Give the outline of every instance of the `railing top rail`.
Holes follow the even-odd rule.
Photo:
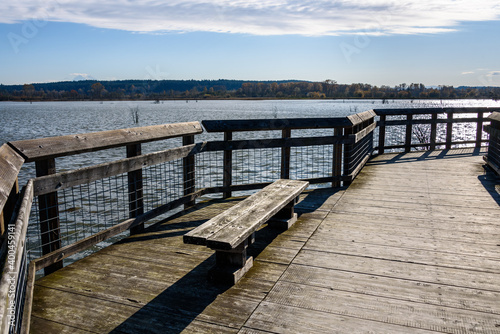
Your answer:
[[[29,162],[70,155],[128,145],[148,142],[165,139],[189,135],[200,134],[203,130],[199,122],[187,122],[183,123],[157,125],[125,129],[114,130],[82,134],[61,136],[27,140],[15,141],[9,143],[13,148]]]
[[[489,114],[488,119],[493,121],[496,122],[500,122],[500,111],[498,112],[493,112],[490,116]]]
[[[352,126],[354,126],[364,122],[373,118],[378,115],[372,110],[368,110],[368,111],[363,112],[347,116],[347,119],[351,122]]]
[[[376,116],[373,111],[367,111],[362,113],[357,114],[346,117],[326,118],[300,118],[278,119],[263,119],[207,120],[202,121],[203,126],[207,132],[256,131],[282,130],[285,129],[309,129],[334,128],[351,127]]]
[[[497,111],[500,111],[500,108],[496,107],[481,107],[479,108],[420,108],[404,109],[400,108],[394,109],[374,109],[373,111],[378,115],[404,115],[413,114],[411,115],[420,114],[428,114],[451,113],[477,113],[481,112],[485,113]]]
[[[15,183],[20,170],[25,160],[10,147],[6,143],[0,147],[0,212],[2,211],[6,203],[12,188]]]

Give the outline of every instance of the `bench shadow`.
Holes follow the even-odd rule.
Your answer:
[[[500,176],[491,170],[489,168],[486,164],[485,167],[485,173],[482,175],[478,176],[478,179],[486,190],[496,202],[500,207]]]
[[[196,319],[200,317],[200,314],[216,300],[218,296],[228,290],[232,286],[209,282],[207,278],[208,270],[215,264],[215,256],[213,254],[171,285],[155,298],[141,308],[133,315],[114,329],[111,333],[180,333]],[[222,201],[217,200],[201,203],[190,209],[173,216],[148,228],[145,234],[135,236],[120,241],[120,243],[128,243],[166,238],[179,237],[191,229],[203,223],[209,219],[188,220],[176,223],[168,223],[168,220],[180,217]],[[313,211],[318,208],[333,194],[340,189],[314,189],[306,192],[297,209],[299,215]],[[248,254],[256,258],[282,231],[271,228],[266,225],[256,232],[256,242],[248,248]],[[241,199],[230,199],[224,202],[237,202]],[[231,314],[232,309],[222,310],[227,312]],[[197,325],[204,325],[202,321]]]
[[[200,316],[217,298],[221,294],[228,290],[232,286],[208,282],[207,277],[208,271],[215,263],[215,255],[214,253],[168,287],[162,292],[110,332],[114,334],[131,333],[180,333],[196,320],[200,320],[195,325],[200,332],[210,331],[209,327],[203,328],[211,320],[206,318],[219,315],[219,320],[231,316],[236,310],[219,305],[210,309],[207,314]],[[182,217],[213,204],[222,202],[219,200],[213,200],[203,203],[199,203],[190,209],[174,215],[165,220],[147,228],[145,233],[121,240],[119,243],[145,242],[165,238],[179,237],[195,227],[205,222],[209,218],[169,223],[169,220]],[[313,211],[318,208],[333,194],[340,189],[315,189],[306,192],[297,209],[299,215]],[[248,254],[255,258],[283,231],[263,225],[261,229],[256,231],[255,242],[248,248]],[[229,199],[224,202],[232,201],[236,203],[242,199]]]

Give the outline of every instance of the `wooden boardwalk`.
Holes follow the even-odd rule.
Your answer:
[[[470,150],[454,150],[379,156],[371,160],[347,190],[318,190],[306,192],[297,207],[299,221],[289,230],[281,234],[265,226],[257,233],[256,242],[249,251],[256,257],[254,267],[234,287],[217,286],[206,282],[206,274],[214,260],[213,252],[205,247],[183,244],[181,235],[235,203],[237,199],[204,203],[141,234],[126,239],[37,281],[31,327],[33,333],[386,333],[500,333],[500,179],[484,171],[482,157]]]

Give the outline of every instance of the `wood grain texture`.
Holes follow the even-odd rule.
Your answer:
[[[0,148],[0,212],[2,211],[8,199],[12,189],[16,182],[18,174],[25,160],[18,154],[7,144],[3,144]]]
[[[169,124],[107,131],[45,138],[10,142],[9,144],[13,147],[25,158],[27,162],[70,155],[106,149],[116,147],[149,142],[188,135],[193,135],[202,133],[202,129],[199,122],[188,122],[184,123]]]
[[[233,249],[246,239],[257,229],[286,205],[300,195],[301,192],[308,186],[307,182],[301,181],[280,179],[228,210],[221,214],[194,230],[188,233],[183,237],[186,243],[205,245],[213,249]]]

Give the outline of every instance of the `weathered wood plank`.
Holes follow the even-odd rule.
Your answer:
[[[320,333],[329,334],[337,332],[348,333],[412,333],[419,334],[430,333],[426,330],[423,330],[385,323],[341,315],[299,307],[277,304],[263,301],[245,324],[245,329],[255,329],[264,331],[268,333],[293,334],[314,333]],[[245,333],[244,329],[241,333]]]
[[[457,114],[464,113],[476,113],[481,112],[488,113],[500,109],[496,107],[483,107],[477,108],[420,108],[402,109],[398,108],[392,109],[374,109],[374,112],[378,115],[405,115],[410,113],[414,115],[419,114],[428,114],[452,112]]]
[[[416,279],[403,279],[374,275],[370,273],[355,272],[292,264],[288,268],[283,275],[281,282],[290,282],[298,284],[362,294],[377,297],[383,297],[398,300],[468,310],[493,314],[500,314],[500,307],[498,300],[500,293],[475,289],[435,283],[424,283]]]
[[[35,184],[35,191],[36,195],[42,195],[50,192],[62,190],[71,187],[122,174],[128,172],[138,170],[142,168],[170,161],[181,159],[193,155],[202,151],[206,143],[197,143],[199,144],[189,145],[163,151],[146,154],[140,156],[127,158],[108,163],[104,163],[98,165],[50,175],[39,177],[34,180]]]
[[[427,283],[433,283],[468,288],[486,290],[494,292],[500,292],[500,287],[498,283],[500,279],[500,274],[480,272],[452,268],[448,268],[387,260],[345,255],[328,252],[309,250],[304,250],[298,254],[294,262],[296,264],[307,265],[345,271],[364,273],[368,273],[372,275],[404,279],[416,280]]]
[[[22,200],[15,218],[15,224],[14,229],[9,231],[9,237],[6,243],[10,247],[7,249],[13,249],[14,253],[9,255],[8,261],[3,262],[2,273],[0,281],[0,299],[3,303],[0,303],[0,330],[7,333],[8,323],[9,325],[7,313],[12,293],[10,289],[12,281],[17,283],[21,273],[21,265],[24,259],[26,243],[25,242],[31,208],[33,200],[33,184],[31,179],[24,188],[22,192]]]
[[[184,237],[186,243],[205,244],[211,248],[218,249],[232,249],[246,239],[262,224],[277,213],[283,206],[287,204],[295,198],[308,186],[308,182],[281,179],[248,198],[236,206],[231,208],[218,217],[192,231],[187,233]]]
[[[7,144],[3,144],[0,148],[0,213],[4,208],[12,189],[15,184],[20,170],[25,160],[18,154],[9,146]]]
[[[199,122],[188,122],[184,123],[169,124],[98,132],[45,138],[28,140],[17,141],[9,143],[12,146],[25,158],[27,162],[64,156],[128,145],[142,143],[188,135],[193,135],[202,133],[202,129]]]
[[[296,284],[283,282],[278,282],[265,300],[269,303],[273,303],[333,314],[397,325],[408,328],[428,330],[439,332],[475,332],[486,333],[496,331],[498,316],[470,310],[465,310],[399,300],[391,298],[387,298],[326,288],[316,287],[305,284]],[[479,331],[474,328],[481,328]],[[335,303],[330,302],[335,299]]]
[[[340,118],[303,118],[281,119],[257,119],[235,120],[206,120],[202,121],[203,126],[207,132],[247,131],[255,131],[282,130],[287,128],[294,129],[308,129],[331,128],[349,126],[353,124],[346,118],[342,117]]]

